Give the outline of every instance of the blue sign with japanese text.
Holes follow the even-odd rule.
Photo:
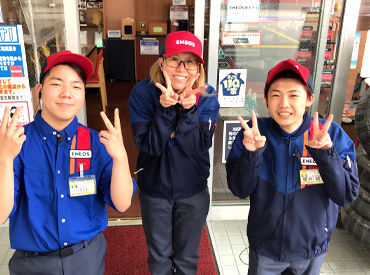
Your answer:
[[[17,44],[17,45],[8,44],[6,45],[0,45],[0,77],[4,78],[5,77],[22,77],[24,76],[23,65],[21,45]]]

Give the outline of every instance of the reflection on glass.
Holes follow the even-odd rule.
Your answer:
[[[277,1],[251,1],[250,16],[241,17],[232,11],[230,6],[233,1],[222,1],[221,7],[220,32],[220,37],[218,53],[218,70],[237,69],[247,69],[246,84],[241,92],[245,94],[243,107],[221,107],[217,130],[215,134],[213,193],[213,203],[248,203],[248,200],[240,200],[232,195],[227,186],[225,166],[222,160],[222,152],[228,142],[224,132],[224,123],[235,120],[238,115],[242,115],[245,119],[249,118],[251,110],[255,110],[259,117],[268,116],[268,112],[264,102],[264,88],[268,70],[284,59],[293,59],[309,68],[311,72],[315,71],[314,65],[318,36],[319,19],[321,10],[321,1],[302,0],[292,1],[285,0]],[[333,2],[332,13],[328,34],[327,49],[325,55],[325,60],[319,108],[320,115],[325,116],[329,104],[330,90],[336,50],[336,41],[339,28],[339,17],[342,0]],[[260,9],[253,9],[254,4],[258,7]],[[224,76],[219,72],[219,78]]]

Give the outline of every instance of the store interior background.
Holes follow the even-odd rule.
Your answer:
[[[139,43],[143,38],[152,37],[162,42],[165,35],[140,35],[140,23],[145,21],[148,29],[149,22],[163,22],[168,23],[169,15],[169,8],[173,0],[103,0],[102,8],[86,9],[86,24],[80,24],[80,30],[88,33],[86,40],[81,46],[82,53],[88,55],[92,58],[91,49],[95,42],[94,35],[97,31],[103,32],[104,44],[104,64],[107,101],[107,113],[111,116],[115,107],[120,108],[124,139],[129,158],[131,170],[133,177],[136,166],[137,150],[134,143],[130,126],[127,105],[128,96],[134,84],[148,76],[151,64],[157,59],[156,55],[140,55]],[[8,0],[1,3],[5,23],[27,25],[28,31],[33,32],[28,23],[33,20],[29,17],[33,14],[33,18],[39,62],[45,57],[43,48],[44,44],[50,49],[59,51],[65,49],[64,19],[63,0],[25,0],[14,1]],[[212,180],[212,205],[248,204],[248,200],[240,200],[233,196],[226,186],[226,173],[221,159],[223,135],[222,129],[224,120],[236,117],[236,110],[230,115],[225,114],[229,108],[223,108],[220,113],[219,126],[215,134],[214,161]],[[362,33],[359,43],[359,51],[356,68],[350,70],[347,84],[345,108],[350,106],[355,83],[363,61],[362,57],[369,27],[370,0],[362,0],[360,10],[356,32]],[[274,14],[284,16],[287,10],[300,10],[301,6],[316,6],[322,1],[316,0],[261,0],[261,6],[262,16]],[[102,109],[102,99],[98,89],[87,89],[86,104],[87,126],[99,130],[105,128],[97,112]],[[125,39],[107,38],[107,30],[121,30],[121,18],[134,18],[136,22],[136,30],[139,34],[134,35],[134,39]],[[137,195],[134,195],[132,207],[125,213],[121,215],[109,208],[109,218],[114,219],[135,219],[141,217]],[[322,85],[318,109],[323,118],[327,113],[330,94],[330,85]],[[208,60],[208,37],[210,14],[210,1],[205,1],[204,46],[204,59]],[[38,76],[32,64],[36,50],[27,44],[26,50],[31,58],[27,60],[29,75]],[[340,25],[341,9],[337,9],[332,16],[338,18],[331,37],[333,43],[338,38]],[[356,138],[354,122],[347,119],[341,125],[355,142]],[[253,82],[248,80],[250,87],[257,90],[262,90],[263,81]],[[95,23],[94,12],[101,12],[102,17],[98,27]],[[255,49],[244,48],[237,51],[250,54]],[[33,99],[35,110],[38,106],[38,96],[34,93]],[[221,0],[220,8],[224,13],[227,1]],[[345,0],[332,0],[334,6],[337,2],[343,8]],[[348,118],[353,117],[353,110],[343,114]],[[236,60],[248,64],[250,57]],[[187,0],[186,4],[194,7],[195,0]],[[210,22],[220,25],[220,32],[223,27],[224,22]],[[36,77],[30,82],[32,88],[36,83]],[[333,75],[328,75],[327,82],[331,83]],[[54,14],[47,14],[47,10],[53,10]],[[244,68],[242,64],[236,64],[237,68]],[[261,114],[265,115],[266,110],[261,108]],[[272,56],[278,52],[266,52]],[[313,28],[317,28],[317,22],[312,24]],[[190,22],[189,26],[191,31],[194,26]],[[284,26],[285,21],[276,27]],[[294,27],[294,21],[288,23]],[[45,5],[49,9],[42,9]],[[21,14],[25,14],[23,20]],[[218,64],[223,61],[219,59]],[[94,63],[97,55],[95,54]]]

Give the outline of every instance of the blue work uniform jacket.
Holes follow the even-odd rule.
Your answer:
[[[327,251],[332,232],[336,225],[338,213],[338,205],[348,204],[358,196],[359,185],[354,144],[338,124],[333,121],[328,131],[333,143],[333,148],[324,150],[305,147],[310,137],[312,130],[312,118],[306,113],[302,124],[297,131],[290,135],[283,131],[272,118],[258,118],[258,125],[261,135],[265,136],[267,140],[264,147],[254,152],[247,151],[242,143],[243,137],[243,128],[237,135],[227,160],[226,168],[228,185],[233,194],[241,198],[250,197],[250,210],[248,220],[247,231],[250,247],[260,254],[279,261],[299,261],[313,258]],[[312,185],[300,184],[300,171],[305,169],[318,169],[324,183]],[[318,166],[301,165],[302,157],[312,157]],[[325,120],[319,119],[322,126]]]
[[[171,199],[178,199],[190,197],[206,189],[210,166],[209,155],[209,149],[212,144],[212,139],[218,116],[219,104],[216,96],[204,97],[200,95],[196,105],[187,111],[178,105],[165,108],[159,102],[161,92],[148,78],[136,84],[130,94],[129,103],[130,118],[136,146],[140,149],[137,163],[138,185],[141,191],[152,197]],[[206,92],[210,94],[215,94],[215,90],[209,85]]]
[[[14,206],[10,216],[10,240],[12,248],[21,250],[43,252],[54,250],[85,240],[89,240],[105,229],[108,223],[106,209],[106,203],[114,208],[110,195],[110,188],[113,160],[107,152],[105,146],[101,143],[97,132],[79,124],[76,117],[63,131],[57,132],[44,120],[38,112],[34,121],[25,126],[26,139],[19,154],[14,161]],[[95,175],[97,193],[93,195],[70,197],[69,192],[69,178],[81,176],[79,170],[76,166],[77,162],[69,157],[75,135],[77,144],[80,138],[78,128],[83,127],[84,132],[88,131],[90,135],[90,148],[92,155],[89,167],[85,167],[83,172],[84,176]],[[66,137],[58,144],[58,138],[61,133]],[[137,189],[134,181],[133,193]]]

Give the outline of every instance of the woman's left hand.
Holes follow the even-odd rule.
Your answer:
[[[321,149],[328,149],[332,147],[333,145],[332,141],[329,134],[328,135],[328,130],[330,127],[331,123],[333,119],[333,115],[331,113],[328,117],[324,125],[323,125],[322,129],[319,129],[318,116],[318,112],[314,112],[313,125],[313,132],[311,136],[311,140],[309,141],[307,145],[312,148]]]
[[[192,87],[199,76],[200,74],[198,73],[195,75],[190,79],[189,79],[188,83],[179,97],[179,104],[181,104],[182,105],[184,109],[189,109],[195,105],[197,99],[196,94],[200,92],[202,90],[206,90],[207,86],[205,85],[202,86],[195,89],[192,89]]]

